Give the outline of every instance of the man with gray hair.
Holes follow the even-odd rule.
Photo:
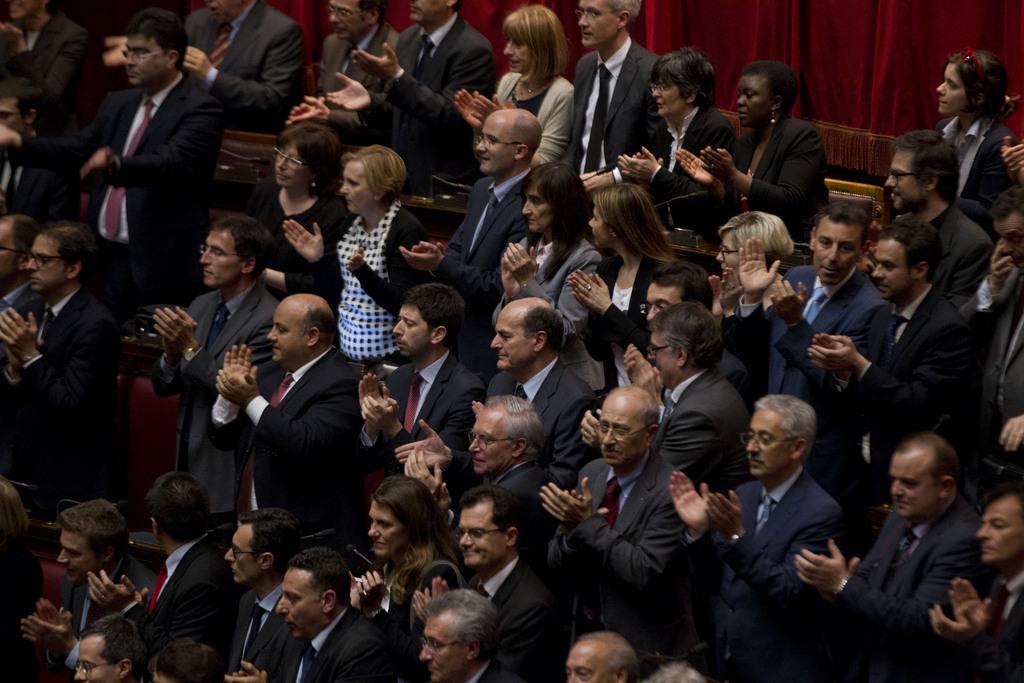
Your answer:
[[[630,643],[618,633],[611,631],[598,631],[585,634],[578,638],[570,651],[566,663],[567,683],[637,683],[639,676],[639,661],[636,653]]]
[[[431,600],[424,610],[425,619],[420,660],[427,664],[431,683],[524,683],[520,677],[504,669],[494,658],[498,649],[498,618],[496,609],[488,599],[474,591],[462,589],[445,593]]]
[[[752,475],[757,479],[727,493],[711,492],[705,483],[698,490],[683,472],[673,472],[669,486],[677,514],[687,527],[686,538],[696,551],[711,539],[723,566],[720,595],[715,614],[717,678],[762,683],[817,679],[819,672],[829,670],[830,659],[814,614],[815,592],[798,578],[794,558],[803,547],[822,554],[842,530],[842,509],[802,468],[815,439],[816,417],[813,407],[790,395],[768,395],[757,401],[749,430],[741,434]]]

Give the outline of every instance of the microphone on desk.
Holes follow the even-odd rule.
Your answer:
[[[468,194],[473,190],[472,186],[451,181],[435,174],[431,174],[430,177],[430,186],[429,186],[431,199],[435,197],[434,182],[435,180],[439,181],[443,184]]]
[[[675,196],[657,203],[653,206],[657,208],[668,205],[681,200],[703,195],[706,194],[706,191],[696,191]]]
[[[220,152],[226,155],[239,160],[264,166],[267,166],[271,164],[271,160],[265,157],[244,155],[233,151],[225,147],[221,147]]]

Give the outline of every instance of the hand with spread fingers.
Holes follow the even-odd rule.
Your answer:
[[[144,604],[144,599],[148,589],[138,590],[128,576],[122,576],[120,582],[114,583],[105,570],[101,569],[98,575],[92,572],[87,573],[88,588],[90,599],[96,604],[112,612],[120,612],[134,603]]]
[[[156,309],[153,314],[155,331],[161,336],[161,340],[167,362],[173,365],[180,361],[186,349],[199,348],[199,343],[195,336],[197,322],[181,307],[165,307]]]
[[[933,604],[929,611],[930,622],[935,633],[944,639],[963,644],[972,640],[988,628],[990,620],[991,599],[982,600],[971,582],[958,577],[952,580],[948,594],[953,618],[947,617],[940,604]]]
[[[379,57],[360,49],[352,50],[351,57],[353,61],[368,74],[386,81],[396,77],[401,69],[398,58],[394,50],[388,43],[383,43],[383,50],[384,54]]]
[[[503,254],[500,267],[501,277],[506,296],[510,298],[518,294],[538,272],[539,268],[536,259],[536,248],[527,248],[515,243],[510,243]]]
[[[444,251],[437,245],[428,241],[420,241],[410,249],[400,246],[399,250],[408,265],[414,269],[420,271],[433,272],[439,267],[444,258]]]
[[[240,670],[232,674],[226,674],[224,678],[225,683],[268,683],[268,672],[263,670],[259,670],[250,662],[244,660],[240,662]]]
[[[22,637],[27,640],[34,643],[41,643],[46,650],[53,654],[65,656],[72,651],[78,641],[71,626],[72,614],[64,608],[57,609],[47,598],[39,598],[36,603],[36,612],[24,618],[20,622]]]
[[[568,275],[567,282],[576,300],[589,311],[596,315],[603,315],[613,304],[607,285],[597,273],[587,273],[583,271],[576,271]]]
[[[760,238],[752,237],[745,244],[740,246],[738,251],[739,259],[739,265],[737,271],[738,280],[743,290],[743,304],[757,304],[762,302],[765,292],[777,278],[781,263],[778,259],[769,267],[767,266],[764,246]]]
[[[585,477],[581,480],[579,492],[562,490],[552,483],[543,485],[540,492],[541,502],[544,509],[560,522],[559,533],[564,536],[570,535],[581,522],[595,515],[605,515],[608,511],[602,508],[595,512],[592,508],[593,499],[589,486],[589,479]]]
[[[669,489],[677,515],[686,526],[693,537],[698,538],[702,536],[707,532],[711,525],[708,502],[709,490],[706,483],[702,484],[700,493],[686,474],[678,471],[674,471],[670,474]]]
[[[662,397],[663,387],[659,373],[651,364],[644,353],[637,349],[635,345],[629,344],[624,354],[624,365],[629,379],[632,386],[638,386],[645,389],[653,396],[655,401],[660,405],[663,401]]]
[[[339,72],[336,76],[341,87],[336,91],[325,93],[326,100],[336,107],[351,111],[361,111],[370,107],[372,101],[369,92],[362,83]]]
[[[289,244],[305,259],[312,264],[322,260],[324,253],[324,243],[321,229],[317,222],[312,223],[312,233],[296,221],[292,219],[285,219],[282,223],[282,231]]]
[[[804,320],[804,310],[807,300],[807,292],[806,287],[802,282],[798,283],[798,292],[785,279],[779,278],[770,286],[768,293],[776,314],[789,326],[797,325]]]
[[[585,411],[580,423],[581,437],[588,446],[595,449],[600,449],[600,433],[598,428],[601,410],[596,408],[596,414],[589,410]]]
[[[329,118],[330,110],[327,105],[324,97],[319,97],[305,96],[302,102],[292,108],[286,121],[285,126],[290,125],[297,122],[307,120],[319,120],[324,121]]]
[[[426,457],[427,464],[432,466],[439,465],[444,469],[452,460],[452,452],[425,420],[419,420],[419,425],[426,435],[426,439],[401,445],[395,451],[395,456],[399,463],[404,465],[406,461],[414,451],[421,451]]]
[[[848,563],[833,539],[829,539],[828,543],[829,555],[817,554],[806,548],[801,549],[794,559],[798,577],[805,583],[817,589],[823,598],[827,601],[832,602],[839,591],[844,587],[847,580],[854,575],[860,562],[859,558],[852,558]]]

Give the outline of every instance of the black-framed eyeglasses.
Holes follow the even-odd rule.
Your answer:
[[[306,166],[306,162],[290,155],[286,153],[279,148],[275,147],[274,150],[279,159],[294,167],[300,168]]]
[[[513,441],[515,440],[507,437],[500,438],[478,433],[471,431],[468,434],[469,442],[470,444],[478,440],[484,447],[488,447],[500,441]]]
[[[490,533],[504,533],[507,529],[507,527],[503,528],[499,527],[490,529],[476,528],[466,528],[460,527],[457,529],[458,537],[460,538],[465,535],[469,535],[474,540],[480,540]]]
[[[913,176],[917,174],[911,172],[906,172],[891,170],[891,168],[887,175],[887,177],[893,178],[898,181],[900,179],[907,176]]]
[[[744,431],[739,436],[741,445],[747,445],[751,440],[755,440],[762,448],[768,448],[777,443],[783,443],[796,440],[797,437],[778,438],[771,434],[766,432]]]
[[[61,256],[44,254],[36,252],[29,252],[29,257],[39,268],[46,267],[51,262],[57,260],[62,260]]]
[[[208,252],[214,257],[218,258],[226,256],[237,256],[245,259],[245,256],[241,254],[232,252],[227,252],[217,247],[209,245],[204,243],[199,245],[199,255],[204,255]]]
[[[117,664],[113,662],[93,663],[79,660],[74,667],[74,671],[83,673],[87,676],[89,676],[93,670],[106,666],[111,666]]]
[[[658,352],[670,347],[667,343],[662,345],[647,345],[647,356],[649,357],[654,355]]]
[[[435,654],[446,648],[461,642],[459,641],[442,642],[430,637],[423,636],[420,639],[422,647]]]
[[[230,546],[230,550],[233,556],[237,556],[249,554],[250,555],[257,555],[262,554],[258,551],[246,551],[239,548],[233,544]]]

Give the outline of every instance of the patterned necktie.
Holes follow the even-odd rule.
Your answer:
[[[809,301],[804,314],[804,319],[808,324],[812,324],[826,302],[826,292],[823,286],[819,286],[814,289],[813,295]]]
[[[755,535],[759,534],[769,519],[775,505],[775,501],[767,493],[763,495],[756,522]]]
[[[429,35],[423,33],[422,38],[422,47],[420,55],[413,72],[413,75],[415,79],[419,80],[422,74],[424,68],[432,53],[434,45]]]
[[[217,307],[207,337],[205,346],[209,349],[220,334],[229,316],[229,310],[225,303],[221,302]]]
[[[114,240],[120,232],[122,210],[126,191],[125,186],[110,186],[108,191],[106,208],[103,220],[104,234],[108,240]],[[151,99],[147,99],[144,104],[144,112],[142,121],[136,130],[122,156],[127,157],[133,156],[151,120],[154,105]]]
[[[883,342],[882,352],[878,362],[879,366],[889,370],[892,360],[894,347],[896,343],[896,336],[900,325],[907,323],[909,319],[901,315],[892,315],[888,323],[885,336]]]
[[[418,406],[420,399],[420,391],[423,379],[419,372],[414,372],[412,379],[406,404],[403,425],[406,432],[411,433],[415,424],[416,416],[418,412]]]
[[[606,519],[609,526],[614,527],[616,521],[619,513],[619,501],[620,485],[617,477],[612,477],[607,483],[606,491],[601,503],[600,507],[607,509]]]
[[[231,42],[230,38],[231,28],[231,23],[225,23],[220,25],[214,45],[209,58],[211,65],[215,68],[219,69],[223,61]]]
[[[584,167],[584,172],[591,172],[599,169],[602,155],[607,115],[609,91],[609,86],[611,78],[611,72],[602,64],[598,67],[599,81],[598,96],[593,116],[591,129],[587,149]]]

